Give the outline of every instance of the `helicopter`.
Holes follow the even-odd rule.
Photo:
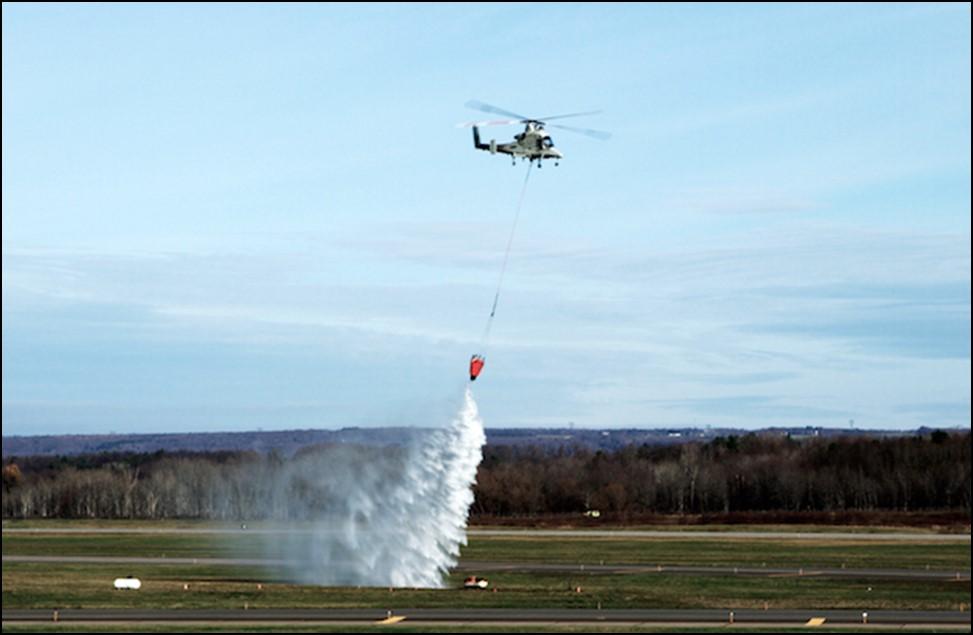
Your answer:
[[[487,113],[504,115],[513,119],[472,122],[459,125],[473,128],[474,147],[479,150],[488,151],[492,154],[510,154],[514,165],[517,158],[527,159],[532,163],[535,159],[540,168],[543,159],[555,160],[555,167],[563,155],[555,146],[545,127],[550,120],[597,114],[602,111],[593,111],[558,115],[539,118],[531,118],[475,100],[466,102],[467,107]],[[514,136],[514,141],[507,143],[498,143],[494,140],[481,142],[479,127],[518,124],[526,124],[523,132]],[[610,133],[598,130],[579,128],[550,123],[550,127],[576,132],[597,139],[604,140],[610,137]]]

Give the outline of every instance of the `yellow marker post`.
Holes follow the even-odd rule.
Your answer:
[[[818,617],[809,619],[805,626],[811,627],[815,627],[822,626],[825,622],[827,618]]]

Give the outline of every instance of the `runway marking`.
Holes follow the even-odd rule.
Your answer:
[[[815,627],[823,625],[827,618],[817,617],[809,619],[805,626],[811,627]]]
[[[406,616],[391,616],[385,619],[375,622],[376,625],[385,625],[396,624],[406,619]]]
[[[653,624],[671,628],[678,626],[691,628],[704,626],[717,627],[727,625],[728,612],[721,610],[606,610],[601,611],[570,609],[479,609],[474,611],[459,609],[415,609],[409,619],[420,626],[463,624],[484,628],[502,623],[522,625],[529,630],[536,630],[539,625],[575,624],[579,625],[604,624],[628,625]],[[98,625],[121,622],[151,624],[202,624],[219,622],[238,625],[264,623],[293,625],[306,624],[350,625],[355,624],[392,625],[396,620],[375,621],[383,614],[392,619],[391,612],[372,609],[246,609],[224,610],[64,610],[60,612],[59,623],[88,624],[88,631]],[[888,631],[907,625],[969,630],[970,618],[967,611],[877,611],[867,614],[869,623],[878,622],[878,626]],[[787,625],[801,627],[812,624],[814,620],[859,624],[865,616],[855,611],[816,611],[820,615],[809,618],[810,609],[761,611],[759,622],[768,627]],[[51,609],[9,609],[4,607],[3,623],[5,629],[13,623],[52,623]],[[745,615],[730,615],[736,626],[752,624]]]

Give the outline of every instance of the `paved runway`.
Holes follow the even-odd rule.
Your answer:
[[[402,608],[391,612],[377,609],[180,610],[130,610],[68,609],[57,611],[58,622],[157,622],[164,623],[183,622],[338,623],[380,623],[393,616],[418,625],[425,623],[483,624],[497,623],[514,624],[592,624],[607,623],[689,625],[749,624],[760,625],[803,626],[818,620],[817,624],[846,625],[867,623],[889,627],[907,625],[970,628],[970,613],[955,611],[876,611],[840,610],[731,610],[716,609],[696,610],[644,610],[634,609],[612,610],[582,609],[414,609]],[[54,618],[54,610],[2,610],[3,625],[15,622],[51,622]]]
[[[467,536],[472,537],[540,538],[545,537],[595,538],[720,539],[731,540],[735,538],[789,540],[840,540],[874,542],[898,541],[917,542],[971,542],[971,534],[946,534],[915,532],[870,533],[866,532],[709,531],[671,530],[603,530],[529,529],[474,529],[468,529]],[[275,528],[259,527],[244,529],[237,527],[67,527],[63,528],[46,527],[42,528],[2,528],[3,534],[246,534],[298,534],[319,533],[323,530],[307,528]]]
[[[668,574],[725,576],[734,575],[772,577],[841,577],[861,579],[893,579],[939,581],[969,581],[971,576],[970,569],[948,571],[942,570],[809,567],[805,568],[692,566],[678,565],[614,564],[585,565],[561,563],[517,563],[462,561],[454,570],[479,574],[493,572],[549,573],[574,573],[601,575],[664,573]],[[288,561],[268,559],[189,557],[79,556],[4,555],[1,560],[6,563],[116,564],[121,565],[202,565],[274,567],[287,565]]]

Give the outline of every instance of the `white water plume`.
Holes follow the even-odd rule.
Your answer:
[[[398,452],[336,445],[324,453],[297,458],[287,465],[282,478],[276,479],[273,510],[311,521],[310,530],[276,535],[270,550],[287,564],[291,576],[311,584],[437,588],[443,587],[445,574],[458,560],[460,547],[466,544],[466,527],[477,469],[481,459],[485,435],[474,397],[468,387],[460,410],[447,427],[431,431]]]

